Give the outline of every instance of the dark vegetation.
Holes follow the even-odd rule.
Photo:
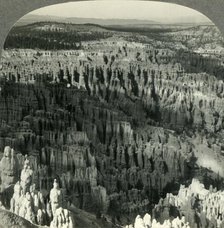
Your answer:
[[[181,49],[176,52],[176,61],[181,63],[187,73],[206,73],[212,75],[214,75],[217,79],[222,80],[224,80],[224,66],[220,64],[222,63],[221,62],[220,58],[216,57],[210,58],[212,57],[206,57],[199,54],[187,51]]]
[[[139,34],[156,39],[164,39],[161,34],[169,32],[178,31],[184,28],[172,26],[145,25],[133,26],[129,25],[121,26],[102,26],[94,24],[73,24],[53,22],[39,22],[23,26],[13,27],[8,36],[5,42],[4,47],[6,49],[20,48],[37,49],[49,50],[72,49],[81,49],[81,41],[90,41],[104,39],[112,36],[116,33],[125,32],[130,33],[131,37],[138,37]]]
[[[64,50],[73,49],[81,49],[81,41],[87,41],[103,39],[107,38],[111,36],[111,32],[105,30],[99,26],[89,24],[85,26],[62,23],[39,22],[33,24],[24,26],[16,27],[12,28],[5,42],[4,47],[6,49],[20,48],[33,49],[53,50],[66,49]]]

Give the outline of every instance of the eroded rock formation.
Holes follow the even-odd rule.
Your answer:
[[[181,186],[179,191],[177,195],[170,194],[168,193],[165,199],[161,199],[158,205],[156,205],[153,211],[155,217],[161,221],[170,217],[175,215],[174,214],[184,215],[187,222],[189,222],[190,227],[223,227],[224,223],[223,218],[224,209],[223,205],[224,195],[223,197],[224,191],[217,191],[217,189],[210,186],[209,190],[205,189],[204,185],[200,183],[197,179],[193,179],[189,187]]]
[[[60,227],[67,228],[74,228],[75,226],[75,225],[70,212],[66,209],[64,209],[60,207],[56,209],[53,219],[50,225],[50,228],[62,228]]]
[[[224,191],[217,191],[217,189],[211,186],[207,190],[202,183],[196,179],[193,179],[191,184],[187,187],[181,185],[181,186],[177,195],[173,195],[172,193],[168,193],[164,199],[160,199],[159,203],[153,208],[153,216],[147,214],[142,218],[138,214],[133,225],[126,226],[127,228],[131,227],[138,228],[163,227],[167,228],[176,227],[197,227],[201,228],[208,227],[223,227],[224,225],[223,217],[224,211],[223,203],[224,197]]]
[[[30,162],[26,156],[24,163],[24,166],[21,172],[20,182],[19,180],[14,186],[14,191],[13,196],[10,201],[10,211],[24,218],[30,222],[34,224],[43,225],[50,225],[50,227],[63,227],[74,228],[75,226],[74,220],[72,216],[70,211],[61,207],[65,204],[63,204],[63,191],[59,187],[56,179],[54,180],[53,187],[50,192],[49,201],[43,195],[41,192],[36,190],[36,186],[33,182],[33,172],[30,166]]]
[[[13,149],[8,146],[5,146],[3,156],[0,162],[1,183],[1,192],[5,190],[8,187],[13,184],[18,180],[19,172],[19,165],[18,160],[14,152],[14,149]]]
[[[210,169],[219,176],[224,177],[223,166],[223,131],[224,115],[222,109],[223,105],[223,81],[211,72],[199,70],[195,72],[181,62],[180,50],[169,42],[153,40],[148,43],[130,42],[125,39],[116,37],[84,45],[83,50],[59,51],[13,50],[5,51],[2,63],[0,101],[0,149],[3,150],[5,146],[10,145],[18,152],[18,162],[21,170],[24,159],[22,155],[28,154],[32,166],[25,163],[19,184],[27,201],[40,201],[32,195],[31,182],[35,184],[39,192],[50,192],[55,178],[57,181],[50,197],[50,202],[45,205],[46,212],[42,212],[42,207],[36,206],[35,220],[45,224],[42,214],[48,214],[47,220],[51,221],[56,212],[61,206],[60,194],[65,195],[67,203],[89,211],[108,214],[122,224],[122,215],[130,216],[149,211],[152,204],[158,203],[159,198],[169,191],[176,190],[179,182],[185,182],[206,169]],[[10,171],[16,164],[6,152],[3,158],[6,162],[0,168],[4,171],[1,173],[2,187],[16,182],[17,171]],[[213,70],[222,64],[214,58],[205,60],[192,54],[189,58],[189,62],[199,62],[208,63]],[[18,185],[13,193],[20,195]],[[63,193],[57,189],[63,187]],[[27,216],[32,221],[32,214]],[[54,222],[60,222],[57,217]]]
[[[151,216],[149,214],[145,214],[143,218],[142,219],[139,215],[136,217],[134,225],[129,225],[124,228],[190,228],[189,223],[185,221],[185,217],[182,217],[181,219],[178,217],[174,219],[171,222],[169,219],[164,221],[162,224],[156,221],[156,219],[151,220]]]

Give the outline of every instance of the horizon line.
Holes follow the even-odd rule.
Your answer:
[[[166,17],[154,18],[132,18],[123,18],[117,17],[119,18],[113,18],[93,17],[89,17],[71,16],[62,16],[58,15],[40,14],[36,14],[31,12],[25,15],[21,18],[18,21],[25,19],[25,17],[29,16],[33,16],[42,17],[42,16],[55,18],[66,19],[84,19],[103,20],[115,20],[113,21],[120,20],[127,20],[146,21],[152,21],[156,23],[163,24],[173,24],[171,23],[180,24],[188,24],[186,23],[193,24],[199,24],[203,23],[214,24],[211,20],[207,19],[209,20],[192,21],[188,22],[183,20],[192,19],[196,19],[193,17],[189,16],[179,17],[172,19],[172,21],[167,20]],[[162,20],[166,20],[168,22],[166,22]],[[183,22],[181,20],[182,18]],[[175,21],[177,22],[174,22]]]

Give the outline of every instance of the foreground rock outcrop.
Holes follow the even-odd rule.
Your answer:
[[[22,228],[20,227],[27,228],[37,228],[39,227],[29,222],[25,219],[11,212],[4,210],[0,209],[0,227],[3,228]]]
[[[45,198],[41,192],[36,190],[36,187],[33,178],[33,171],[30,166],[30,162],[26,156],[23,168],[21,172],[20,180],[14,186],[14,192],[13,196],[10,201],[10,211],[24,218],[34,224],[42,225],[46,225],[50,224],[50,227],[66,227],[70,228],[75,227],[73,219],[71,216],[71,212],[66,209],[62,208],[64,205],[64,201],[63,190],[59,188],[59,186],[56,179],[54,180],[53,187],[50,192],[49,201]]]
[[[190,228],[189,223],[185,221],[185,217],[182,217],[181,219],[178,217],[172,220],[173,221],[167,220],[165,220],[162,224],[158,222],[154,219],[152,220],[150,215],[146,213],[142,219],[139,215],[136,217],[134,225],[129,225],[124,228]]]
[[[180,215],[184,215],[186,219],[189,223],[191,227],[224,227],[223,215],[224,211],[223,209],[224,191],[217,191],[217,189],[210,186],[209,190],[205,189],[204,185],[197,180],[193,179],[191,184],[189,187],[181,186],[178,195],[168,194],[165,199],[161,200],[154,210],[154,215],[158,218],[163,220],[167,216],[167,212],[172,214],[171,209],[173,212],[176,207],[176,213],[179,213]]]
[[[205,188],[203,184],[198,181],[197,179],[193,179],[191,184],[187,187],[181,186],[177,195],[173,195],[172,193],[168,193],[164,199],[161,198],[159,202],[153,209],[153,216],[147,214],[142,218],[138,215],[135,220],[135,223],[132,225],[126,226],[127,228],[132,227],[136,228],[157,227],[164,227],[168,228],[175,227],[197,227],[201,228],[208,227],[224,227],[224,222],[223,218],[224,210],[223,204],[224,196],[224,191],[219,191],[211,186],[210,186],[209,190]]]

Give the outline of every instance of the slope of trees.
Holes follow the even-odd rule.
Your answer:
[[[83,28],[85,26],[75,25],[70,25],[54,23],[35,23],[35,24],[27,26],[16,27],[11,30],[5,42],[4,47],[6,49],[18,48],[39,49],[49,50],[68,49],[79,49],[81,45],[81,41],[86,41],[97,40],[110,37],[111,33],[101,29],[96,26],[90,25],[84,31]],[[49,28],[47,29],[40,29],[47,25]],[[51,26],[55,26],[52,30]]]

